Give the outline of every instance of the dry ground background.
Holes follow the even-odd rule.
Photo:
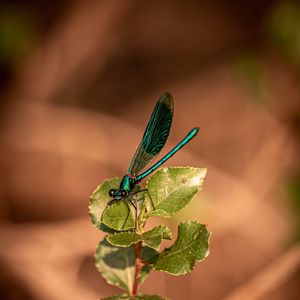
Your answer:
[[[172,131],[166,148],[171,148],[192,126],[200,126],[200,135],[166,165],[185,165],[209,167],[203,191],[194,199],[191,206],[182,212],[168,225],[175,230],[179,220],[194,219],[207,224],[212,232],[211,253],[206,261],[197,265],[193,273],[182,277],[174,277],[153,271],[140,291],[151,294],[157,293],[175,300],[218,299],[235,300],[250,299],[295,300],[300,298],[300,177],[299,160],[300,114],[300,6],[297,1],[170,1],[97,1],[93,0],[61,1],[0,1],[0,65],[1,103],[0,127],[0,299],[87,300],[118,293],[118,289],[107,285],[93,266],[93,254],[102,234],[90,224],[87,209],[89,195],[104,178],[122,175],[127,167],[157,98],[163,91],[169,91],[174,95],[176,106]]]

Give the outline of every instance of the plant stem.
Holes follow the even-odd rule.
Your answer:
[[[139,243],[135,244],[135,269],[134,282],[133,284],[132,295],[130,296],[135,297],[137,294],[138,286],[138,282],[143,264],[141,259],[141,255],[142,245],[140,241]]]

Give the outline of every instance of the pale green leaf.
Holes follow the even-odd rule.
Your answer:
[[[130,293],[132,289],[134,279],[135,265],[135,253],[134,246],[126,247],[115,247],[110,244],[105,240],[101,241],[96,250],[96,266],[98,270],[101,274],[104,279],[110,284],[118,287]],[[153,258],[157,254],[148,250],[147,248],[142,248],[142,257],[144,261],[148,261],[152,256]],[[142,269],[140,279],[140,284],[145,280],[151,269],[150,265],[145,265]]]
[[[146,199],[151,202],[154,208],[150,215],[156,216],[168,217],[182,209],[189,203],[194,195],[199,191],[202,186],[207,170],[206,168],[180,167],[173,167],[171,168],[164,168],[159,170],[150,177],[147,184],[148,193],[145,194]]]
[[[102,215],[107,205],[112,199],[113,198],[109,196],[109,191],[110,189],[119,187],[121,180],[120,178],[113,178],[108,180],[104,180],[96,189],[91,196],[90,199],[88,208],[92,223],[98,227],[98,229],[101,225],[102,221]]]
[[[165,226],[159,225],[146,232],[139,234],[132,232],[122,232],[110,234],[106,238],[109,243],[115,246],[122,247],[128,247],[141,241],[146,245],[151,248],[158,250],[163,238],[164,239],[172,239],[171,231]]]
[[[135,244],[141,240],[141,236],[140,235],[133,232],[121,232],[117,233],[114,233],[107,236],[106,238],[109,243],[114,246],[123,247],[128,247],[134,244]]]
[[[103,240],[98,246],[96,250],[96,266],[98,270],[102,276],[109,284],[114,285],[124,290],[129,293],[131,292],[134,278],[135,266],[135,253],[133,247],[125,248],[114,247],[107,242]]]
[[[109,195],[109,190],[113,188],[119,188],[121,180],[120,178],[114,178],[107,180],[103,181],[101,185],[99,185],[90,198],[89,205],[89,212],[91,219],[92,223],[102,230],[106,228],[103,225],[103,224],[112,229],[120,231],[123,230],[127,230],[135,227],[134,215],[131,208],[130,209],[130,204],[126,205],[125,199],[120,200],[108,205],[112,199]]]
[[[142,234],[141,237],[144,243],[151,248],[158,250],[162,241],[162,239],[166,239],[170,240],[172,239],[172,235],[170,229],[165,226],[159,225],[148,231]]]
[[[135,227],[135,219],[132,212],[131,205],[126,202],[128,200],[124,199],[121,199],[123,200],[118,200],[115,202],[107,206],[103,213],[102,218],[102,222],[108,227],[119,231],[131,229]]]
[[[200,261],[205,259],[209,253],[209,242],[210,232],[207,231],[206,225],[200,224],[196,222],[189,221],[180,224],[178,230],[178,235],[177,239],[173,245],[169,248],[164,249],[159,255],[159,256],[153,267],[157,270],[163,271],[175,275],[183,275],[187,273],[192,271],[195,265],[196,261]]]

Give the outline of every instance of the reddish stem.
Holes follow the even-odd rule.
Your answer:
[[[141,243],[140,241],[139,243],[135,244],[135,271],[133,287],[131,296],[134,297],[137,295],[138,287],[138,282],[143,264],[141,257],[141,252],[142,248]]]

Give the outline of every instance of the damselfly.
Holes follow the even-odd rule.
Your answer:
[[[152,166],[140,174],[139,174],[158,154],[164,146],[169,135],[172,122],[174,107],[174,103],[172,95],[169,93],[164,93],[158,100],[148,123],[142,139],[132,159],[126,174],[121,181],[119,188],[109,190],[109,194],[113,199],[107,204],[109,205],[117,201],[124,200],[128,208],[128,216],[130,212],[130,209],[126,199],[132,204],[136,212],[136,218],[137,216],[137,207],[132,201],[131,196],[137,192],[133,192],[134,187],[143,179],[159,167],[170,158],[193,138],[197,135],[199,128],[195,127],[171,150],[162,158]]]

